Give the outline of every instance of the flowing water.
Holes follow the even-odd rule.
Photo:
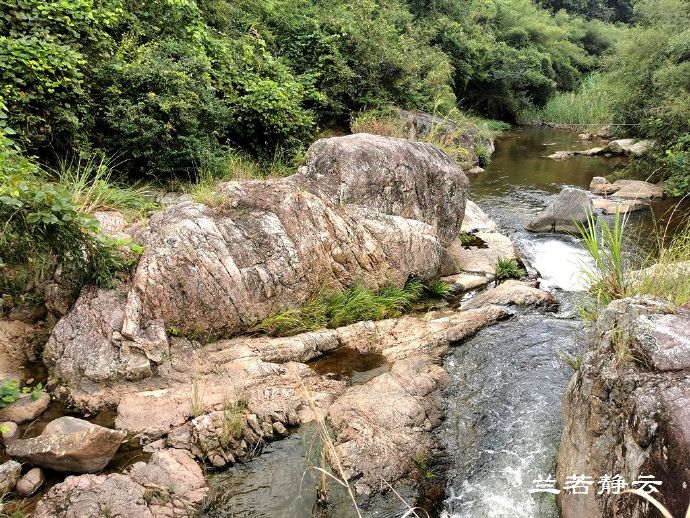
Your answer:
[[[561,235],[537,235],[526,232],[522,226],[546,206],[551,198],[565,186],[588,187],[593,176],[607,176],[621,165],[622,159],[578,156],[560,162],[543,157],[557,150],[584,149],[597,144],[578,142],[576,136],[564,131],[540,128],[529,128],[512,132],[499,141],[490,166],[471,181],[470,197],[484,209],[514,241],[530,263],[541,273],[543,287],[553,292],[562,306],[557,314],[524,313],[509,321],[484,330],[452,351],[445,363],[451,382],[446,392],[447,418],[439,433],[449,456],[448,486],[443,515],[455,518],[475,517],[548,518],[559,516],[551,495],[528,493],[535,479],[555,474],[555,457],[562,429],[561,400],[573,370],[560,358],[564,355],[580,355],[586,347],[584,332],[576,311],[585,286],[581,269],[591,263],[575,238]],[[661,219],[673,202],[653,202],[651,209],[632,214],[631,225],[648,229],[653,214]]]

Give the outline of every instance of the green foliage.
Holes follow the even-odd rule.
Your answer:
[[[597,307],[604,306],[613,300],[621,298],[626,295],[628,287],[628,266],[624,259],[623,250],[627,216],[621,216],[619,212],[616,212],[612,225],[605,219],[590,213],[585,224],[576,224],[581,235],[583,246],[594,262],[594,268],[584,268],[583,272],[587,279],[590,286],[589,292],[593,295]]]
[[[541,0],[544,5],[550,7],[555,11],[563,9],[571,13],[579,14],[588,18],[596,18],[601,20],[627,22],[631,21],[633,17],[633,0]]]
[[[58,185],[45,181],[45,174],[31,161],[22,156],[6,137],[0,137],[0,218],[4,223],[3,232],[0,236],[0,286],[14,290],[39,292],[43,282],[50,277],[58,266],[62,267],[65,276],[72,279],[78,287],[86,283],[93,283],[103,286],[112,286],[117,272],[126,269],[131,265],[133,258],[120,250],[123,246],[130,252],[139,253],[141,247],[102,236],[98,232],[98,223],[94,218],[79,211],[70,193]]]
[[[24,387],[20,389],[18,381],[14,380],[3,380],[0,384],[0,408],[3,408],[13,403],[19,399],[22,394],[29,394],[32,400],[38,400],[43,393],[43,386],[40,382],[33,387]]]
[[[409,310],[415,302],[421,300],[425,293],[435,297],[442,296],[448,292],[448,286],[439,282],[426,285],[417,279],[410,279],[402,289],[389,285],[375,291],[359,285],[355,285],[343,291],[335,292],[327,290],[307,302],[301,308],[287,310],[265,319],[249,331],[266,333],[272,336],[288,336],[325,327],[335,328],[366,320],[378,320],[397,317]]]
[[[21,394],[21,391],[16,380],[5,380],[0,383],[0,408],[3,408],[13,403],[18,400]]]
[[[516,260],[512,258],[499,258],[495,267],[495,276],[497,280],[511,279],[512,278],[518,279],[526,275],[526,271],[520,267]]]
[[[439,2],[424,6],[398,0],[349,2],[342,0],[76,0],[0,0],[0,79],[0,102],[7,104],[8,124],[18,133],[20,143],[43,162],[54,164],[68,155],[90,160],[100,156],[117,157],[118,171],[134,176],[196,180],[199,169],[221,169],[232,150],[250,153],[251,157],[288,162],[311,142],[318,126],[343,127],[354,113],[394,105],[405,108],[447,113],[455,107],[457,99],[474,112],[510,119],[525,107],[544,104],[556,88],[573,89],[581,73],[593,67],[593,57],[609,44],[601,25],[596,30],[563,12],[553,15],[526,0],[473,0],[461,3]]]
[[[635,27],[626,32],[613,59],[608,77],[618,92],[613,103],[614,122],[630,125],[635,135],[655,139],[659,145],[659,149],[639,161],[633,161],[627,173],[646,178],[652,173],[652,181],[667,180],[666,190],[670,194],[682,194],[690,191],[690,82],[690,5],[690,0],[641,0],[634,5],[638,23]]]

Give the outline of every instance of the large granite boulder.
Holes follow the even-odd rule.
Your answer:
[[[526,229],[533,232],[564,232],[577,233],[578,229],[576,223],[586,223],[588,215],[593,213],[593,207],[592,202],[587,192],[574,188],[566,187],[560,192],[544,211],[541,212],[525,225]]]
[[[308,190],[315,193],[326,195],[335,203],[366,207],[388,215],[394,215],[424,222],[437,229],[439,240],[446,246],[460,233],[468,190],[468,178],[458,171],[458,167],[443,151],[429,144],[361,133],[348,136],[318,140],[309,149],[304,166],[299,169],[298,177],[309,180]]]
[[[688,505],[687,490],[690,483],[690,331],[687,324],[690,318],[690,309],[677,309],[664,302],[636,298],[612,302],[601,314],[595,326],[589,348],[581,367],[571,380],[564,398],[564,429],[558,456],[556,477],[561,487],[569,475],[587,474],[596,482],[602,477],[619,475],[630,485],[649,476],[661,482],[653,496],[665,506],[673,516],[684,516]],[[562,518],[607,518],[614,515],[637,517],[650,516],[649,505],[636,495],[615,495],[596,487],[587,494],[560,493],[558,500]]]
[[[96,390],[105,383],[145,378],[170,354],[166,331],[205,341],[235,334],[266,317],[286,309],[297,307],[326,287],[344,288],[358,282],[375,288],[387,283],[402,286],[411,275],[424,279],[437,278],[444,265],[452,264],[446,246],[460,233],[468,187],[467,177],[447,155],[431,145],[365,134],[317,141],[308,152],[306,164],[293,176],[277,180],[225,182],[218,189],[225,202],[214,208],[191,202],[182,202],[152,216],[147,227],[134,237],[146,247],[131,282],[114,290],[85,289],[69,314],[57,324],[44,349],[44,360],[56,378],[86,390]]]
[[[100,471],[107,465],[126,436],[126,432],[119,430],[114,430],[89,423],[83,420],[71,417],[62,417],[49,423],[40,436],[33,438],[12,440],[6,447],[6,454],[31,464],[58,471],[84,473],[91,473]]]

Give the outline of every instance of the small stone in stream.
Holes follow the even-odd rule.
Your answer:
[[[284,425],[280,422],[274,422],[273,425],[273,431],[279,436],[284,437],[288,435],[288,432]]]
[[[24,498],[33,495],[42,486],[45,481],[45,476],[43,472],[40,468],[33,468],[20,478],[16,485],[15,490],[18,496]]]
[[[557,151],[552,154],[548,156],[548,158],[556,160],[563,160],[575,155],[575,152],[569,151]]]
[[[560,192],[544,211],[536,215],[525,227],[528,231],[535,232],[566,232],[579,233],[577,223],[582,224],[586,222],[588,217],[593,211],[593,205],[588,193],[583,190],[567,187]]]
[[[11,441],[18,437],[19,432],[18,425],[14,422],[9,421],[0,423],[0,430],[3,430],[1,434],[4,444],[7,444]]]
[[[620,185],[615,185],[603,177],[595,177],[591,180],[590,187],[590,191],[594,194],[610,194],[615,192],[620,189]]]
[[[20,424],[34,420],[44,412],[46,411],[50,403],[50,397],[46,392],[41,392],[40,396],[36,399],[29,395],[26,395],[4,408],[0,409],[0,421],[11,421]]]
[[[663,198],[663,191],[660,186],[648,182],[636,180],[618,180],[612,185],[619,186],[618,190],[615,194],[616,197],[628,199],[649,200],[655,198]]]
[[[15,461],[11,460],[0,465],[0,495],[4,495],[12,491],[20,478],[21,468],[21,464]]]
[[[479,174],[485,171],[482,167],[478,166],[475,166],[466,171],[465,170],[466,174]]]
[[[10,442],[5,449],[7,454],[31,464],[60,471],[83,473],[98,472],[106,466],[113,456],[126,436],[126,432],[121,430],[115,430],[95,425],[81,419],[65,416],[50,422],[39,437],[27,439],[16,439]]]

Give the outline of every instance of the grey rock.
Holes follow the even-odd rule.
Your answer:
[[[4,429],[1,435],[4,444],[7,444],[19,436],[19,432],[18,425],[14,422],[9,421],[7,422],[0,422],[0,428]]]
[[[0,495],[4,495],[12,491],[20,478],[21,470],[21,464],[15,461],[11,460],[0,464]]]
[[[614,194],[618,198],[641,200],[650,200],[654,198],[663,198],[663,189],[658,185],[643,181],[635,180],[618,180],[612,185],[620,187]]]
[[[594,194],[600,194],[604,195],[613,193],[620,189],[620,185],[616,185],[610,182],[604,177],[594,177],[590,184],[590,191]]]
[[[138,518],[165,518],[176,517],[183,518],[197,516],[197,507],[206,495],[207,489],[202,471],[187,452],[173,449],[155,452],[148,463],[140,462],[133,465],[127,474],[93,475],[69,476],[61,483],[54,486],[41,498],[33,514],[34,518],[67,518],[103,516],[105,511],[111,516]]]
[[[31,464],[60,471],[83,473],[91,473],[100,471],[107,465],[126,436],[126,432],[119,430],[114,430],[95,425],[83,420],[71,417],[62,417],[49,423],[40,436],[34,438],[13,440],[6,447],[7,454]]]
[[[15,491],[19,497],[25,498],[30,496],[37,492],[44,483],[45,481],[45,473],[39,468],[33,468],[20,478],[16,486]]]
[[[593,214],[593,207],[592,202],[587,193],[579,189],[565,187],[554,199],[547,208],[525,225],[526,229],[533,232],[566,232],[577,233],[578,229],[575,223],[585,223],[589,214]]]
[[[11,421],[20,424],[28,422],[35,419],[48,409],[51,400],[50,395],[43,391],[36,400],[31,395],[25,395],[13,403],[1,409],[0,410],[0,421]]]

